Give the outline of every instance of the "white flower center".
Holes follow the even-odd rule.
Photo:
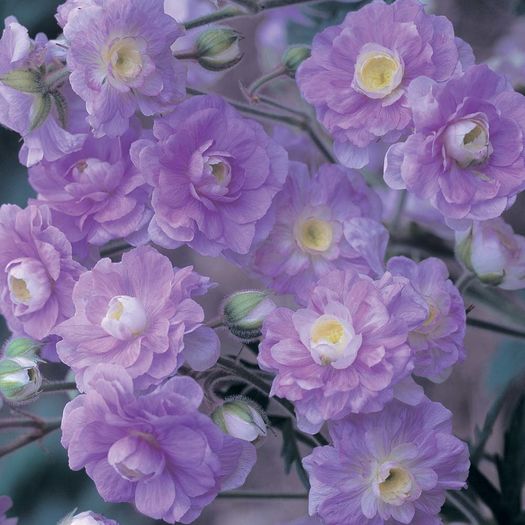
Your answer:
[[[147,323],[147,319],[146,312],[142,304],[137,298],[128,296],[114,296],[109,303],[107,313],[101,323],[102,328],[109,334],[119,340],[128,340],[137,337],[142,334],[146,327]]]
[[[386,503],[394,505],[400,505],[406,501],[410,496],[413,486],[413,479],[410,473],[403,468],[399,467],[389,468],[388,474],[383,481],[379,483],[379,493],[382,500]]]
[[[11,301],[15,304],[27,306],[34,311],[42,307],[51,295],[51,284],[49,276],[46,270],[40,261],[30,258],[22,258],[13,261],[7,265],[7,278]]]
[[[139,44],[136,39],[130,38],[124,38],[116,41],[109,49],[107,59],[112,71],[114,77],[124,82],[132,81],[141,73],[143,66],[143,60]]]
[[[403,78],[404,70],[403,63],[396,53],[382,46],[375,44],[366,44],[361,50],[356,62],[354,76],[354,87],[370,98],[383,98],[391,94],[400,84]]]
[[[310,218],[297,224],[295,228],[295,237],[300,247],[305,251],[322,252],[326,252],[331,246],[333,238],[333,228],[330,222],[320,219]]]
[[[323,366],[330,365],[337,369],[341,369],[346,368],[354,362],[362,341],[362,336],[356,334],[351,326],[347,323],[331,315],[321,315],[313,324],[310,330],[310,352],[315,362]]]
[[[448,126],[444,134],[445,147],[447,154],[455,160],[460,166],[464,168],[481,164],[487,160],[493,150],[489,138],[489,130],[485,123],[480,120],[474,119],[464,119],[456,122]]]

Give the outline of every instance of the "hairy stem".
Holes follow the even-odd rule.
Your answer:
[[[467,324],[474,327],[485,330],[517,338],[525,339],[525,332],[506,327],[501,326],[490,322],[477,319],[467,318]]]
[[[52,382],[48,382],[42,385],[41,390],[43,392],[60,392],[72,390],[77,390],[76,382],[58,381],[54,381]]]

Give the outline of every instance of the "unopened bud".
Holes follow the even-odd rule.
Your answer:
[[[37,395],[42,384],[42,377],[36,360],[25,357],[6,358],[0,362],[0,392],[6,400],[14,402],[22,402],[31,400]]]
[[[261,330],[264,320],[268,314],[272,312],[276,307],[275,303],[269,298],[267,292],[255,290],[247,290],[234,293],[224,302],[223,309],[224,322],[232,334],[244,341],[252,341],[258,338],[262,335]]]
[[[94,513],[90,511],[77,514],[76,515],[74,511],[68,515],[60,521],[58,525],[118,525],[117,522],[108,519],[101,515]]]
[[[301,63],[303,62],[311,56],[311,51],[310,47],[301,45],[296,45],[288,47],[288,48],[283,55],[282,59],[282,63],[287,73],[290,77],[295,78],[296,73]]]
[[[29,358],[33,358],[40,349],[42,347],[42,343],[29,338],[20,337],[11,339],[7,344],[5,348],[4,357],[11,358],[17,357],[21,357],[25,356]]]
[[[200,65],[206,69],[217,71],[228,69],[239,63],[243,56],[239,46],[239,42],[241,38],[241,34],[230,28],[212,28],[202,33],[198,38],[196,44],[197,59]]]
[[[0,83],[11,88],[24,93],[30,93],[34,94],[42,92],[42,85],[41,76],[38,71],[30,70],[15,70],[0,76]]]
[[[263,411],[252,401],[245,398],[238,398],[227,401],[213,412],[211,416],[213,420],[221,429],[225,433],[233,437],[250,442],[254,442],[264,438],[267,434],[267,423]]]

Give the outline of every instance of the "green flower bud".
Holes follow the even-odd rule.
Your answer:
[[[29,359],[25,357],[6,358],[0,362],[0,392],[6,400],[13,402],[21,402],[28,401],[36,397],[42,384],[42,377],[37,362],[33,359]]]
[[[310,47],[302,45],[296,45],[288,47],[288,48],[283,55],[282,59],[282,63],[286,70],[286,72],[290,77],[295,78],[296,73],[301,63],[305,60],[311,56],[311,51]]]
[[[12,358],[17,357],[21,357],[25,356],[29,358],[33,358],[43,345],[38,341],[33,340],[29,338],[20,338],[14,338],[7,343],[4,353],[5,357]]]
[[[234,293],[224,303],[222,308],[223,312],[224,323],[228,327],[232,334],[246,342],[252,341],[260,337],[262,325],[266,316],[276,308],[275,304],[268,296],[267,292],[254,290],[247,290]]]
[[[200,65],[206,69],[213,71],[219,71],[231,68],[241,61],[243,55],[239,46],[239,42],[241,38],[241,34],[230,28],[213,28],[201,33],[197,40],[196,47],[197,59]]]
[[[0,82],[6,86],[21,92],[34,94],[42,92],[42,82],[40,73],[38,71],[30,70],[15,70],[0,76]]]
[[[267,435],[267,421],[263,411],[252,401],[246,398],[240,397],[227,401],[213,412],[211,416],[213,420],[221,429],[225,433],[231,436],[245,441],[254,442],[259,441]]]

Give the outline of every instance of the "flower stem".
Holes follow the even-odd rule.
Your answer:
[[[471,525],[482,525],[484,522],[484,520],[477,508],[474,507],[471,502],[462,497],[457,493],[448,492],[446,496],[448,502],[462,513],[464,517],[468,519]]]
[[[280,78],[286,74],[286,69],[282,66],[278,66],[277,68],[255,80],[248,88],[247,92],[247,96],[251,99],[256,99],[256,92],[264,86],[269,83],[276,79]]]
[[[458,289],[461,293],[465,293],[468,288],[472,283],[476,277],[468,271],[464,271],[464,273],[456,280],[455,284]]]
[[[494,332],[512,337],[525,339],[525,332],[506,327],[503,327],[493,323],[477,319],[467,318],[467,324],[471,326],[485,330]]]
[[[5,456],[29,444],[39,440],[46,436],[48,434],[60,428],[61,420],[57,418],[57,420],[42,421],[40,425],[36,427],[30,432],[20,437],[9,444],[0,448],[0,457]]]
[[[306,114],[302,117],[272,113],[246,104],[222,97],[231,105],[243,113],[278,122],[294,127],[306,132],[314,143],[329,162],[336,163],[335,158],[327,147],[320,138],[312,125],[311,120]],[[191,88],[186,88],[189,95],[204,95],[207,93]]]
[[[43,392],[60,392],[72,390],[77,390],[76,382],[58,381],[52,381],[54,382],[49,382],[42,385],[41,390]]]
[[[393,235],[398,233],[405,209],[408,196],[408,192],[406,190],[402,190],[397,203],[395,214],[392,221],[391,226],[391,231]]]
[[[194,49],[190,49],[192,50],[183,51],[176,53],[174,53],[174,57],[179,60],[194,60],[198,59],[198,54],[196,50]]]

